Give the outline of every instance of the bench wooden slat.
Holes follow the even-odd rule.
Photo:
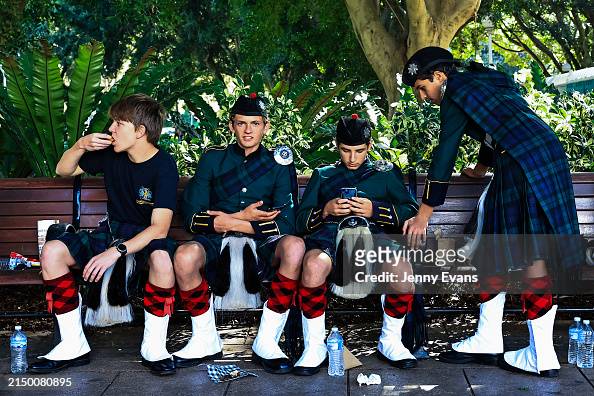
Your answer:
[[[578,216],[578,222],[581,224],[590,224],[594,223],[594,211],[590,210],[581,210],[577,212]]]
[[[0,195],[0,202],[55,202],[59,201],[72,202],[72,185],[66,189],[22,189],[3,190]]]
[[[2,240],[4,242],[37,242],[37,229],[20,229],[18,230],[12,230],[3,235]]]
[[[0,270],[0,286],[5,285],[30,285],[41,284],[43,283],[41,275],[39,269],[32,269],[28,270],[17,270],[13,271],[9,270]]]
[[[464,225],[468,223],[472,215],[472,211],[467,211],[463,212],[434,212],[434,213],[430,220],[430,224],[460,224]]]
[[[7,216],[18,214],[31,214],[33,213],[43,215],[57,215],[72,214],[72,202],[44,202],[43,204],[32,202],[5,202],[0,205],[0,215]]]
[[[53,178],[44,177],[40,178],[20,178],[0,179],[0,189],[24,189],[28,190],[43,189],[72,189],[73,183],[73,177],[61,178]]]
[[[29,258],[37,258],[39,253],[37,241],[33,242],[6,242],[2,241],[0,244],[0,252],[2,252],[2,257],[8,257],[9,253],[13,251],[17,252]]]
[[[469,197],[478,197],[480,193],[484,190],[486,183],[477,183],[475,184],[451,184],[448,189],[448,198]],[[92,188],[84,188],[82,192],[82,199],[85,201],[100,201],[106,199],[106,194],[103,186],[95,186]],[[576,197],[584,196],[585,197],[590,197],[594,196],[594,181],[590,181],[589,183],[574,183],[574,193]],[[187,178],[182,178],[178,186],[178,195],[183,189],[183,188],[187,183]],[[423,191],[424,184],[419,184],[418,187],[419,198]],[[305,188],[305,184],[300,184],[299,186],[301,195]],[[300,177],[300,183],[305,182],[308,178]]]
[[[6,230],[12,230],[37,228],[37,220],[46,220],[57,219],[61,222],[69,223],[72,222],[71,209],[69,215],[39,215],[41,214],[20,216],[16,215],[8,216],[0,216],[0,240],[4,240],[4,235],[10,233]],[[0,250],[0,256],[2,253]]]

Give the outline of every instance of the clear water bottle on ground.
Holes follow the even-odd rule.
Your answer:
[[[580,368],[593,368],[593,348],[594,344],[593,335],[593,330],[591,326],[589,320],[584,320],[583,325],[580,330],[580,333],[578,341],[577,366]]]
[[[15,326],[15,330],[10,338],[11,360],[11,372],[14,374],[21,374],[26,373],[28,367],[27,360],[27,338],[25,334],[21,329],[21,326]]]
[[[329,336],[327,340],[327,346],[329,358],[328,371],[329,376],[343,376],[344,374],[343,340],[343,339],[337,327],[333,327]]]
[[[574,322],[569,328],[569,337],[568,360],[568,364],[576,364],[577,360],[578,341],[579,333],[581,326],[581,317],[574,317]]]

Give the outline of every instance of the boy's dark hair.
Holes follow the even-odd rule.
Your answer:
[[[457,71],[458,65],[455,63],[441,63],[432,67],[427,71],[420,74],[415,78],[418,80],[426,80],[433,81],[433,73],[437,71],[442,71],[447,77],[453,71]]]
[[[112,105],[109,110],[109,115],[111,119],[118,121],[124,121],[131,122],[136,129],[142,124],[145,128],[148,142],[156,146],[162,131],[163,123],[166,113],[163,107],[154,99],[144,94],[139,93],[127,96],[121,99]]]

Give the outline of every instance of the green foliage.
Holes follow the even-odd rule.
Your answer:
[[[91,114],[95,97],[99,89],[101,67],[104,49],[100,43],[92,43],[85,46],[81,46],[74,70],[67,85],[62,77],[58,59],[52,52],[47,43],[42,42],[40,48],[17,58],[6,57],[2,63],[7,81],[7,87],[0,89],[0,115],[12,140],[18,144],[34,173],[39,176],[53,176],[55,168],[66,146],[74,143],[84,130],[84,124]]]
[[[116,83],[103,97],[98,104],[96,115],[91,122],[89,130],[96,132],[102,132],[108,130],[110,121],[108,111],[111,105],[124,97],[137,92],[137,87],[139,83],[139,77],[147,65],[148,60],[155,49],[150,49],[141,59],[137,66],[129,69],[124,75],[117,85]]]
[[[494,37],[494,41],[499,48],[505,54],[506,62],[515,63],[523,67],[529,67],[527,60],[531,59],[539,63],[546,76],[562,72],[562,65],[566,62],[570,64],[573,70],[576,70],[594,65],[594,55],[591,50],[594,44],[594,24],[592,2],[588,0],[567,1],[563,0],[494,0],[480,6],[483,13],[488,13],[497,27]]]
[[[353,79],[357,84],[377,78],[367,61],[354,32],[344,1],[322,1],[294,0],[290,1],[260,0],[256,2],[249,0],[233,0],[230,4],[230,16],[239,28],[235,35],[241,41],[237,49],[239,59],[238,70],[242,75],[249,75],[263,71],[267,80],[281,79],[292,83],[307,75],[312,74],[330,81],[342,81]]]
[[[70,74],[63,76],[58,57],[51,51],[47,43],[42,42],[40,48],[30,52],[24,52],[18,58],[8,57],[2,60],[2,66],[7,82],[7,87],[0,87],[0,147],[6,147],[15,143],[21,151],[19,158],[26,159],[33,174],[37,176],[54,176],[56,166],[65,149],[72,146],[84,133],[105,131],[109,126],[108,108],[116,101],[129,94],[144,91],[171,108],[179,98],[190,97],[195,89],[194,78],[187,73],[180,75],[177,63],[173,62],[166,65],[159,65],[150,61],[154,50],[148,50],[136,66],[129,68],[118,81],[103,93],[101,91],[104,51],[102,43],[94,42],[80,47]],[[1,172],[7,175],[20,173],[16,168],[23,161],[15,161],[13,167],[3,168]],[[10,163],[4,162],[8,167]]]
[[[7,130],[8,127],[0,118],[0,178],[19,178],[26,177],[31,173],[31,169],[25,157],[18,148],[17,144],[10,136]]]
[[[48,175],[52,174],[58,159],[58,155],[63,151],[64,142],[56,141],[60,139],[60,127],[57,106],[51,104],[51,100],[58,100],[64,105],[62,86],[59,71],[55,57],[47,51],[37,49],[32,58],[34,62],[33,68],[26,64],[32,59],[28,57],[23,57],[20,64],[13,58],[7,58],[1,63],[7,80],[7,87],[2,89],[0,112],[14,141],[28,153],[32,169],[39,175]],[[32,76],[26,71],[33,70]]]
[[[180,12],[189,1],[165,0],[149,0],[141,2],[130,0],[97,1],[87,0],[3,0],[14,3],[22,3],[22,11],[16,15],[21,25],[9,32],[9,37],[0,36],[0,44],[4,39],[11,43],[5,47],[5,52],[15,56],[30,43],[43,39],[56,47],[55,51],[65,70],[72,65],[80,46],[92,41],[102,42],[105,48],[104,71],[106,75],[111,76],[119,71],[127,60],[131,60],[135,65],[147,50],[153,46],[165,51],[172,43],[176,43],[177,30],[182,24],[188,13]],[[0,8],[13,8],[8,5]],[[205,2],[195,2],[201,4]]]
[[[571,172],[594,172],[594,92],[583,94],[576,92],[569,94],[556,95],[535,90],[531,90],[525,98],[533,110],[553,129],[560,140],[567,155]]]
[[[128,62],[138,64],[143,54],[151,47],[158,49],[154,56],[159,63],[168,63],[173,59],[181,61],[184,68],[198,75],[207,72],[219,80],[225,75],[235,75],[248,81],[254,73],[263,73],[267,85],[272,81],[283,80],[293,84],[309,73],[332,82],[353,79],[358,84],[375,78],[375,74],[366,60],[352,27],[343,1],[312,2],[304,0],[290,1],[264,0],[201,1],[191,0],[149,0],[141,2],[130,0],[93,1],[89,0],[0,0],[4,24],[0,28],[0,52],[16,56],[31,42],[45,39],[53,46],[65,72],[69,73],[79,46],[90,41],[103,42],[105,49],[103,72],[110,79]]]
[[[68,106],[66,112],[66,123],[68,134],[68,147],[72,146],[83,134],[85,130],[85,122],[95,108],[95,99],[97,94],[101,88],[100,83],[104,50],[102,44],[96,42],[92,42],[88,45],[84,45],[79,48],[78,56],[75,61],[73,72],[68,90]]]
[[[333,140],[336,122],[339,116],[357,112],[371,120],[375,128],[372,132],[373,144],[370,156],[375,159],[383,158],[395,162],[404,170],[414,169],[418,172],[427,172],[434,149],[438,143],[440,127],[439,110],[436,106],[419,104],[410,89],[403,90],[400,101],[394,104],[394,115],[390,120],[375,103],[375,97],[365,93],[370,88],[365,86],[349,91],[345,89],[328,102],[328,96],[337,91],[341,84],[326,85],[307,75],[299,82],[291,86],[281,82],[274,85],[272,90],[263,93],[269,102],[271,129],[264,142],[267,147],[283,144],[289,145],[293,149],[298,172],[306,174],[321,164],[334,162],[338,159]],[[563,95],[542,92],[534,88],[539,75],[528,75],[524,85],[527,101],[540,117],[552,127],[565,148],[572,171],[594,171],[594,92],[588,95],[579,94]],[[181,139],[167,137],[163,141],[176,158],[181,174],[191,175],[204,147],[210,144],[228,144],[234,139],[228,129],[228,110],[239,94],[250,92],[255,83],[250,86],[237,79],[229,79],[227,85],[215,80],[201,87],[211,95],[201,94],[201,106],[186,103],[195,114],[216,114],[216,123],[210,118],[201,120],[198,128],[186,128]],[[465,135],[462,141],[455,165],[456,173],[476,162],[480,143]],[[313,117],[314,122],[310,124],[311,112],[317,112],[319,108],[327,109]],[[327,101],[320,107],[319,100]],[[173,123],[182,126],[182,121]],[[232,92],[227,86],[235,87]]]
[[[280,81],[269,88],[264,84],[262,76],[256,75],[249,84],[238,78],[226,78],[226,82],[215,80],[198,83],[198,89],[184,98],[186,106],[199,120],[198,127],[192,128],[182,122],[178,116],[171,120],[176,127],[183,130],[180,147],[175,147],[170,138],[165,139],[165,143],[176,158],[182,174],[191,174],[195,166],[194,162],[205,147],[212,145],[226,145],[233,141],[234,137],[228,128],[230,109],[240,95],[249,93],[259,88],[265,90],[258,93],[268,102],[270,128],[269,132],[264,138],[264,145],[271,148],[281,144],[287,145],[293,149],[296,166],[300,172],[307,173],[321,164],[335,161],[337,157],[333,142],[334,126],[340,116],[361,111],[368,96],[367,92],[373,83],[352,89],[350,81],[328,84],[318,81],[312,76],[306,76],[293,85],[285,81]],[[191,148],[192,154],[187,153]],[[357,96],[364,92],[364,96]]]
[[[198,162],[200,157],[204,150],[202,139],[196,137],[183,139],[178,139],[177,137],[169,135],[162,135],[159,143],[160,147],[167,151],[172,155],[176,162],[179,174],[185,176],[194,175],[195,167]]]
[[[4,0],[0,2],[0,24],[0,55],[3,56],[16,51],[20,43],[19,40],[21,32],[21,24],[23,20],[23,14],[25,6],[25,0]]]
[[[418,169],[417,171],[426,169],[430,161],[430,156],[433,148],[429,143],[437,140],[439,133],[439,110],[426,102],[422,104],[417,101],[410,87],[407,87],[399,102],[395,104],[395,113],[392,120],[392,124],[394,131],[394,136],[392,137],[391,146],[400,149],[405,153],[406,163],[406,167]]]

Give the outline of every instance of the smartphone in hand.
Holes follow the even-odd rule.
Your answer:
[[[341,193],[341,198],[345,199],[349,199],[353,198],[357,196],[357,188],[342,188],[340,189]]]

